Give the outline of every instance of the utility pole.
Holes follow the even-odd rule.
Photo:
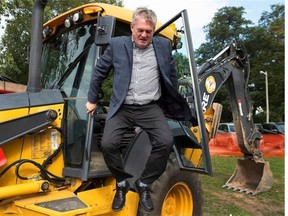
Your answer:
[[[267,71],[263,72],[265,71],[260,71],[260,74],[264,74],[265,76],[266,93],[266,121],[268,124],[269,120],[269,103],[268,88],[268,73]]]

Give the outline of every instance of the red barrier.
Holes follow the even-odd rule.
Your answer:
[[[224,145],[218,144],[220,143],[214,140],[216,139],[211,139],[209,143],[210,154],[212,155],[219,156],[243,156],[240,149],[237,144],[234,143],[233,148],[231,148],[231,145]],[[285,150],[284,145],[275,143],[271,142],[272,140],[266,137],[266,141],[263,137],[263,143],[260,147],[260,151],[261,151],[264,157],[284,157],[285,155]]]

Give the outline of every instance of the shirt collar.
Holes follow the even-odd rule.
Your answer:
[[[147,48],[152,44],[152,39],[150,42],[145,48],[139,48],[133,38],[131,37],[133,48],[134,49],[138,48],[136,49],[142,49],[143,50]]]

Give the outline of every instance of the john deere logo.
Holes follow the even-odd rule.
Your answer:
[[[209,78],[208,76],[205,83],[205,87],[208,93],[211,93],[215,91],[216,87],[216,82],[213,76],[209,76]]]

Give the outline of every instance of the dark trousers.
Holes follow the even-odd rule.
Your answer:
[[[165,171],[171,148],[173,141],[173,137],[165,117],[162,110],[157,103],[150,103],[150,104],[138,106],[139,105],[122,105],[116,114],[106,122],[102,139],[101,148],[105,161],[110,171],[115,176],[117,183],[132,176],[129,173],[125,172],[122,158],[120,152],[120,144],[123,136],[129,127],[134,126],[138,126],[146,131],[150,139],[152,145],[152,149],[144,170],[140,178],[141,182],[148,184],[152,183]]]

